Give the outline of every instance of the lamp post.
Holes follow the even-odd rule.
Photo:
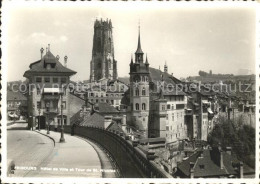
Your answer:
[[[46,108],[47,122],[48,126],[47,127],[47,134],[50,134],[49,129],[50,125],[49,122],[50,124],[48,115],[49,113],[49,102],[47,102],[46,104]]]
[[[40,113],[41,111],[39,107],[38,110],[38,115],[39,113],[38,120],[38,129],[40,132]]]
[[[63,87],[62,90],[60,94],[61,96],[61,132],[60,143],[64,143],[65,142],[64,135],[63,119]]]

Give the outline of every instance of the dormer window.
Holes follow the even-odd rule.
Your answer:
[[[205,166],[202,164],[201,165],[200,163],[199,168],[203,170],[205,169]]]

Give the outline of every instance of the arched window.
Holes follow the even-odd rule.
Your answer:
[[[139,96],[139,88],[136,88],[135,92],[136,96]]]
[[[146,95],[146,91],[144,87],[142,89],[142,95],[145,96]]]
[[[139,104],[137,102],[136,104],[135,107],[136,105],[136,110],[139,110]]]
[[[142,103],[142,110],[146,110],[146,104],[144,103]]]

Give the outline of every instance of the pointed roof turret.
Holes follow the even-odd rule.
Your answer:
[[[146,60],[145,64],[150,64],[148,62],[148,58],[146,53]]]
[[[140,34],[140,21],[139,24],[139,30],[138,43],[137,49],[135,53],[138,54],[143,54],[143,52],[141,48]]]
[[[133,64],[133,55],[131,53],[131,64]]]

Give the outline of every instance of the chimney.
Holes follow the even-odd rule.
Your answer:
[[[190,162],[190,178],[194,178],[194,164],[195,166],[194,162]]]
[[[220,154],[220,168],[223,169],[224,169],[223,156],[223,150],[221,149],[219,150]]]
[[[126,115],[123,115],[122,119],[121,120],[122,125],[126,125]]]
[[[244,162],[240,161],[239,166],[239,172],[240,178],[243,178],[243,163]]]
[[[194,178],[194,169],[191,169],[190,172],[190,178]]]
[[[66,55],[64,58],[64,66],[67,67],[67,61],[68,57]]]
[[[44,49],[43,48],[40,49],[41,54],[41,58],[42,60]]]
[[[230,156],[232,153],[232,148],[230,147],[226,147],[226,151]]]
[[[59,62],[59,58],[60,58],[58,54],[56,57],[56,58]]]
[[[50,44],[48,44],[48,51],[50,51]]]

